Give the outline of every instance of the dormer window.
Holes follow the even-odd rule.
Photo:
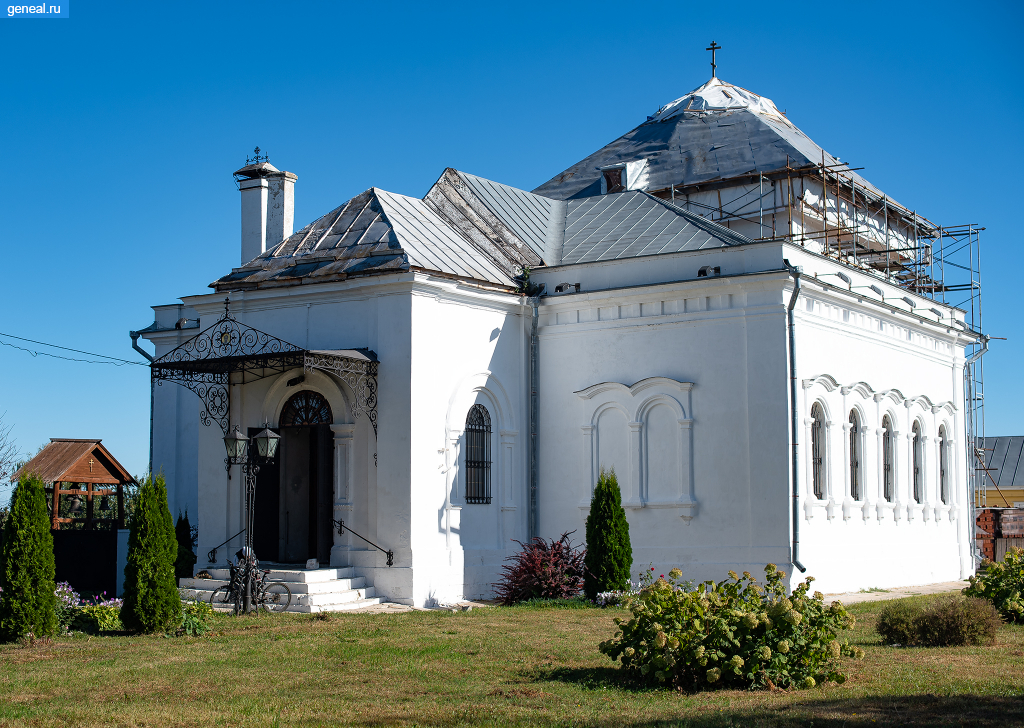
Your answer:
[[[624,191],[624,186],[622,182],[623,167],[603,170],[605,193],[612,193]]]
[[[601,167],[598,169],[602,173],[601,182],[601,193],[605,194],[621,192],[629,190],[641,190],[647,188],[648,180],[647,159],[628,162],[622,162]]]

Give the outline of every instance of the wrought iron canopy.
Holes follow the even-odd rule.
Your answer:
[[[365,349],[329,350],[308,351],[257,329],[239,322],[227,310],[219,320],[192,338],[151,363],[152,379],[161,385],[165,381],[172,381],[191,390],[199,396],[205,406],[199,418],[207,427],[215,420],[224,432],[228,433],[230,418],[229,388],[233,375],[240,375],[242,384],[278,374],[299,367],[306,371],[316,369],[332,374],[347,384],[354,394],[353,415],[366,415],[377,434],[376,394],[378,362],[375,353]]]

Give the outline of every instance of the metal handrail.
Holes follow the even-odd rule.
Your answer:
[[[387,558],[387,566],[389,567],[393,566],[393,559],[394,555],[392,550],[386,550],[357,533],[348,527],[348,531],[362,540],[366,543],[386,554]],[[343,520],[333,520],[333,523],[338,526],[338,534],[343,536],[347,527],[345,525]]]
[[[221,544],[211,549],[208,553],[208,563],[216,563],[218,549],[224,546],[240,535],[246,532],[246,529],[243,529],[231,537]]]

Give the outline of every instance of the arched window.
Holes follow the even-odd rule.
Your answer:
[[[939,491],[942,504],[948,504],[949,500],[948,495],[947,461],[948,455],[948,447],[946,431],[944,426],[940,426],[938,431],[939,449]]]
[[[281,427],[298,426],[303,426],[333,423],[333,416],[329,403],[321,394],[308,390],[302,390],[291,396],[283,409],[280,421]]]
[[[812,483],[814,495],[819,499],[825,498],[824,468],[825,462],[824,458],[825,448],[825,418],[823,410],[820,404],[816,403],[812,406],[811,413],[812,420],[811,431]]]
[[[892,502],[894,489],[893,434],[891,421],[888,415],[884,415],[882,423],[883,495],[885,501]]]
[[[921,451],[922,441],[920,424],[916,420],[912,427],[912,439],[913,497],[915,502],[922,503],[921,484],[921,468],[922,462]]]
[[[854,500],[860,500],[860,434],[861,434],[858,414],[856,410],[851,410],[849,415],[850,431],[849,463],[850,469],[850,497]]]
[[[491,466],[490,452],[491,424],[489,414],[484,406],[477,404],[471,408],[467,417],[466,428],[466,502],[470,504],[489,504],[491,500],[490,470]]]

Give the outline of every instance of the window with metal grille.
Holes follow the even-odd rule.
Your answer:
[[[922,503],[921,486],[921,449],[922,441],[921,437],[920,426],[918,422],[914,422],[912,429],[912,456],[913,478],[913,497],[916,503]]]
[[[940,426],[938,433],[939,447],[939,486],[941,502],[948,505],[947,466],[948,448],[946,431],[944,426]]]
[[[883,496],[886,502],[891,502],[893,499],[894,482],[893,451],[893,435],[891,421],[888,415],[884,415],[882,422],[883,483]]]
[[[489,504],[491,500],[491,487],[490,478],[491,460],[490,456],[491,424],[489,414],[484,406],[477,404],[470,409],[466,423],[466,503],[471,504]]]
[[[328,424],[333,423],[333,416],[329,403],[321,394],[308,390],[302,390],[291,396],[282,411],[279,424],[283,427]]]
[[[813,493],[819,499],[823,499],[825,494],[824,479],[824,455],[825,419],[822,407],[816,403],[812,406],[811,413],[812,421],[811,432],[812,477]]]
[[[849,417],[850,429],[850,445],[849,450],[850,464],[850,497],[854,500],[860,500],[860,426],[858,414],[856,410],[851,410]]]

